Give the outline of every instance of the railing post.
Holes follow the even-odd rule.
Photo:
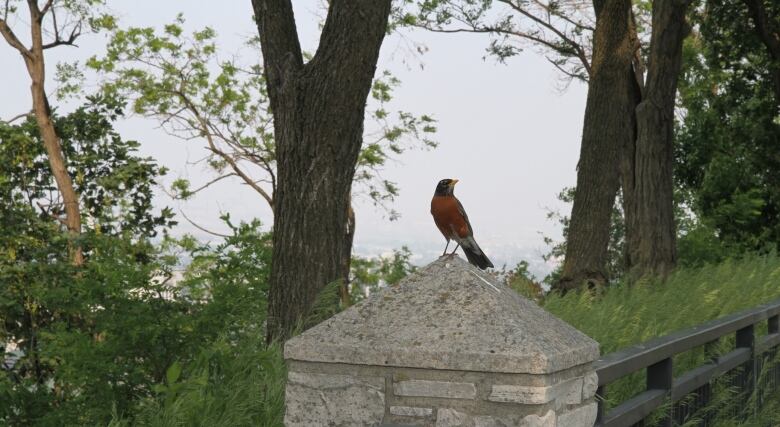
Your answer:
[[[757,382],[757,356],[755,349],[755,339],[754,326],[752,324],[736,331],[736,348],[747,348],[750,352],[750,357],[749,361],[746,365],[746,372],[744,373],[746,380],[745,388],[742,390],[745,395],[745,403],[748,403],[751,395],[756,392]],[[757,415],[757,408],[754,408],[754,415]]]
[[[717,363],[718,355],[718,346],[720,342],[720,337],[706,343],[704,347],[705,356],[708,360],[708,363],[715,364]],[[712,400],[712,383],[710,379],[700,390],[701,399],[701,405],[696,409],[700,410],[709,406]],[[715,414],[709,411],[705,411],[701,425],[706,427],[712,425],[715,418]]]
[[[767,380],[771,383],[766,385],[768,386],[767,392],[775,390],[780,379],[780,367],[779,368],[776,364],[765,371],[769,371]],[[780,315],[775,315],[768,318],[768,333],[773,334],[780,333]],[[775,347],[770,351],[768,353],[768,360],[770,363],[774,361],[779,347]]]
[[[771,334],[780,332],[780,315],[775,315],[768,318],[768,333]]]
[[[606,409],[605,405],[606,401],[606,385],[602,385],[597,388],[596,394],[597,408],[597,412],[596,425],[602,425],[605,419]]]
[[[648,367],[646,373],[646,378],[647,390],[656,389],[666,390],[668,395],[671,395],[671,390],[673,382],[673,368],[672,357],[660,361]],[[670,405],[667,415],[659,422],[658,426],[665,427],[671,427],[672,423],[672,417],[673,405]]]

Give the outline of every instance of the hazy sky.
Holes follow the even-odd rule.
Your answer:
[[[547,208],[564,208],[555,196],[563,187],[574,185],[587,87],[574,81],[563,91],[559,72],[531,48],[502,65],[491,58],[483,59],[488,40],[485,35],[441,34],[408,30],[385,39],[377,70],[389,70],[403,82],[390,108],[432,115],[438,120],[437,149],[430,151],[410,151],[388,164],[382,176],[398,183],[401,191],[393,207],[402,215],[399,220],[388,222],[385,212],[362,200],[356,206],[357,227],[354,251],[365,256],[382,254],[406,244],[415,255],[414,263],[424,264],[440,254],[445,242],[429,215],[430,200],[438,179],[459,178],[456,193],[468,212],[478,242],[496,265],[514,266],[521,258],[530,262],[537,275],[548,271],[539,256],[547,250],[540,233],[560,239],[559,226],[546,218]],[[171,22],[180,11],[186,19],[186,31],[210,26],[217,31],[221,52],[255,54],[241,47],[247,38],[256,35],[250,0],[217,2],[201,0],[109,0],[109,8],[120,17],[120,26],[159,26]],[[225,231],[218,217],[221,211],[236,219],[260,218],[266,225],[271,223],[271,212],[263,200],[236,181],[225,180],[185,203],[175,202],[160,192],[155,203],[176,207],[203,226],[219,231]],[[152,156],[171,170],[165,182],[186,175],[196,187],[213,176],[204,166],[187,164],[206,155],[200,142],[182,142],[156,129],[156,122],[134,117],[118,125],[122,136],[142,142],[142,154]],[[4,43],[0,43],[0,118],[9,118],[30,109],[29,81],[21,57]],[[57,61],[83,59],[103,51],[105,35],[85,35],[77,48],[61,47],[48,51],[49,93],[56,87],[51,80]],[[319,1],[294,1],[301,42],[306,50],[315,51],[319,35],[317,24],[322,15]],[[192,233],[205,240],[215,239],[182,220],[176,231]],[[408,52],[410,43],[426,45],[428,52],[416,58]],[[23,28],[23,22],[11,22],[12,26]],[[260,59],[240,58],[247,63]]]

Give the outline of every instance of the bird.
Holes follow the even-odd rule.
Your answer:
[[[447,241],[442,257],[446,255],[450,240],[456,241],[457,247],[448,255],[452,255],[457,251],[458,247],[462,248],[469,262],[483,270],[494,266],[478,245],[473,236],[473,230],[466,213],[461,203],[454,195],[454,186],[460,181],[456,179],[443,179],[438,182],[431,204],[431,213],[436,225]]]

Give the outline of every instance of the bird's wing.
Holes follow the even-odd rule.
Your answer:
[[[472,234],[473,236],[473,230],[467,215],[464,208],[460,201],[456,198],[455,199],[457,203],[459,213],[462,215],[468,227],[470,237]]]

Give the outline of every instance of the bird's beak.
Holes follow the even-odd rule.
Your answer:
[[[451,187],[454,187],[457,182],[459,182],[459,180],[455,179],[453,179],[450,184]]]

